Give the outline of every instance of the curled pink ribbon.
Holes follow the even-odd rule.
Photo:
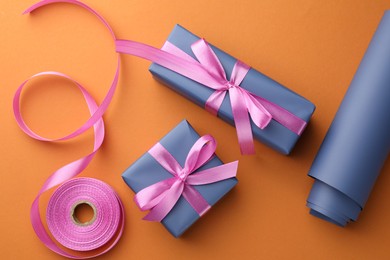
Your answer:
[[[308,123],[302,119],[276,104],[261,97],[257,96],[241,87],[241,83],[250,69],[250,67],[240,61],[236,62],[233,69],[230,80],[227,79],[226,74],[219,60],[209,45],[203,38],[192,44],[191,48],[197,59],[195,59],[174,45],[167,41],[161,50],[144,44],[128,40],[116,40],[116,48],[118,52],[134,55],[154,62],[201,84],[215,90],[210,96],[206,103],[206,110],[216,115],[228,91],[241,152],[243,154],[255,154],[251,124],[251,120],[259,129],[264,129],[270,122],[273,119],[281,124],[291,131],[300,136]]]
[[[116,89],[119,75],[120,61],[118,54],[118,63],[115,75],[110,88],[106,96],[99,107],[95,101],[85,88],[79,83],[63,73],[50,71],[38,73],[34,75],[22,83],[17,90],[14,97],[13,102],[14,115],[19,126],[27,135],[37,140],[50,142],[67,140],[80,135],[93,126],[95,137],[93,151],[86,156],[62,167],[50,175],[41,188],[33,202],[30,211],[30,217],[33,228],[40,240],[50,249],[58,254],[69,258],[80,259],[85,259],[101,255],[110,250],[119,240],[122,234],[124,226],[124,209],[119,197],[117,201],[122,215],[118,229],[102,251],[88,256],[80,256],[74,255],[65,251],[55,243],[45,229],[40,216],[39,207],[39,200],[42,194],[55,186],[66,182],[80,173],[86,168],[102,144],[104,139],[104,123],[102,117],[109,105]],[[63,137],[55,139],[51,139],[40,136],[31,130],[23,120],[20,109],[20,99],[23,89],[28,81],[39,76],[56,76],[64,78],[73,82],[82,93],[90,111],[91,117],[78,129],[72,133]],[[116,39],[112,29],[106,21],[95,11],[86,5],[80,2],[72,0],[46,0],[38,3],[27,9],[23,14],[29,13],[44,5],[60,2],[75,4],[84,8],[95,15],[107,28],[110,32],[114,40]]]
[[[143,189],[136,194],[134,199],[139,208],[144,211],[151,210],[143,219],[153,221],[161,221],[171,210],[182,195],[200,216],[206,213],[210,207],[208,203],[198,191],[192,186],[209,184],[231,178],[236,176],[238,161],[199,171],[195,171],[209,161],[213,156],[216,149],[216,141],[211,135],[204,135],[197,140],[190,150],[185,161],[184,167],[181,167],[174,157],[159,143],[155,145],[149,150],[149,154],[165,169],[174,177],[163,180]]]

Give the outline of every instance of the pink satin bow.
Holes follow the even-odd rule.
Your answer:
[[[221,63],[216,55],[209,45],[204,39],[200,39],[191,45],[191,48],[198,61],[203,67],[219,84],[207,85],[215,90],[210,96],[206,102],[205,109],[215,115],[217,115],[219,109],[227,93],[229,93],[230,101],[237,134],[242,154],[255,154],[250,118],[258,128],[263,129],[269,124],[272,119],[280,123],[293,132],[299,135],[303,132],[307,124],[305,121],[279,106],[263,98],[257,96],[241,87],[241,83],[250,69],[248,65],[238,60],[234,66],[231,75],[230,80],[227,79],[225,71]],[[191,60],[195,61],[191,56],[181,50],[170,42],[166,42],[162,49],[190,61]]]
[[[116,40],[116,48],[118,52],[132,55],[147,59],[197,82],[203,85],[215,90],[206,102],[206,109],[216,115],[228,91],[233,115],[242,155],[243,154],[255,154],[251,124],[251,119],[254,124],[261,129],[264,129],[270,122],[272,118],[299,136],[306,127],[307,122],[298,117],[287,110],[272,102],[261,97],[255,95],[239,86],[250,69],[250,67],[238,60],[233,69],[230,80],[227,79],[226,74],[219,60],[213,51],[204,39],[201,39],[192,44],[191,48],[197,59],[195,59],[174,45],[169,42],[164,43],[162,50],[143,44],[129,40]]]
[[[191,46],[194,53],[200,63],[205,65],[210,74],[217,78],[221,79],[222,85],[217,86],[216,90],[209,98],[206,103],[206,109],[216,116],[227,92],[229,93],[233,116],[242,154],[255,154],[252,132],[250,125],[250,120],[248,114],[251,116],[252,120],[260,129],[264,129],[270,122],[272,118],[271,114],[266,110],[262,104],[255,99],[253,97],[250,93],[239,86],[243,80],[250,68],[249,66],[239,61],[236,62],[233,69],[230,80],[227,80],[225,72],[220,62],[210,47],[202,38]]]
[[[211,159],[214,154],[216,147],[216,142],[211,135],[206,135],[199,138],[190,150],[185,162],[184,167],[181,167],[174,157],[159,143],[158,143],[149,150],[149,154],[165,169],[174,176],[173,177],[156,183],[143,189],[136,194],[134,199],[139,208],[144,211],[151,210],[143,219],[153,221],[161,221],[171,210],[182,195],[200,216],[207,212],[210,206],[200,193],[192,186],[199,185],[209,184],[231,178],[236,176],[238,161],[233,162],[204,170],[196,172],[195,171]]]

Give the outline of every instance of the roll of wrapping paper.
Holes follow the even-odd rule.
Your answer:
[[[311,209],[309,213],[340,226],[344,226],[351,221],[356,221],[366,202],[390,150],[390,11],[386,11],[375,33],[360,65],[325,138],[315,159],[309,174],[315,181],[307,201],[307,206]]]

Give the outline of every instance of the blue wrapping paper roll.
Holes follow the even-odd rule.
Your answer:
[[[131,189],[136,193],[145,188],[153,184],[173,176],[164,168],[147,152],[146,152],[122,174],[122,178]],[[191,148],[200,137],[187,121],[185,119],[159,141],[173,156],[177,160],[182,167]],[[200,217],[183,196],[181,196],[178,201],[169,213],[161,222],[173,236],[178,237],[184,233],[193,223],[197,221]],[[216,203],[235,186],[238,182],[236,178],[231,178],[210,184],[193,186],[204,198],[211,207]],[[223,164],[221,160],[215,155],[213,158],[193,173],[194,174],[199,171],[218,166]]]
[[[258,96],[262,97],[280,106],[308,123],[315,109],[314,104],[258,71],[252,68],[248,73],[240,85],[243,88]],[[198,105],[204,108],[207,100],[214,91],[214,90],[159,65],[153,63],[149,69],[153,76],[172,89]],[[251,122],[251,126],[254,138],[284,154],[289,154],[300,136],[299,136],[277,122],[272,120],[268,126],[262,130]],[[200,38],[177,24],[167,39],[168,41],[186,53],[195,58],[190,46]],[[216,46],[210,45],[213,50],[220,61],[229,80],[234,65],[237,59],[215,47]],[[227,94],[218,112],[218,117],[230,124],[234,126],[234,123],[231,106],[229,99],[229,94]]]
[[[315,181],[307,201],[311,214],[338,225],[344,226],[350,221],[356,221],[366,202],[383,165],[389,153],[390,147],[390,11],[386,11],[369,46],[326,136],[314,161],[309,174]]]

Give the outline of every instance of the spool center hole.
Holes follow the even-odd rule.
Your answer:
[[[73,219],[77,224],[86,225],[87,225],[94,221],[95,213],[95,212],[91,205],[87,203],[79,203],[74,209],[74,211],[72,215]]]

